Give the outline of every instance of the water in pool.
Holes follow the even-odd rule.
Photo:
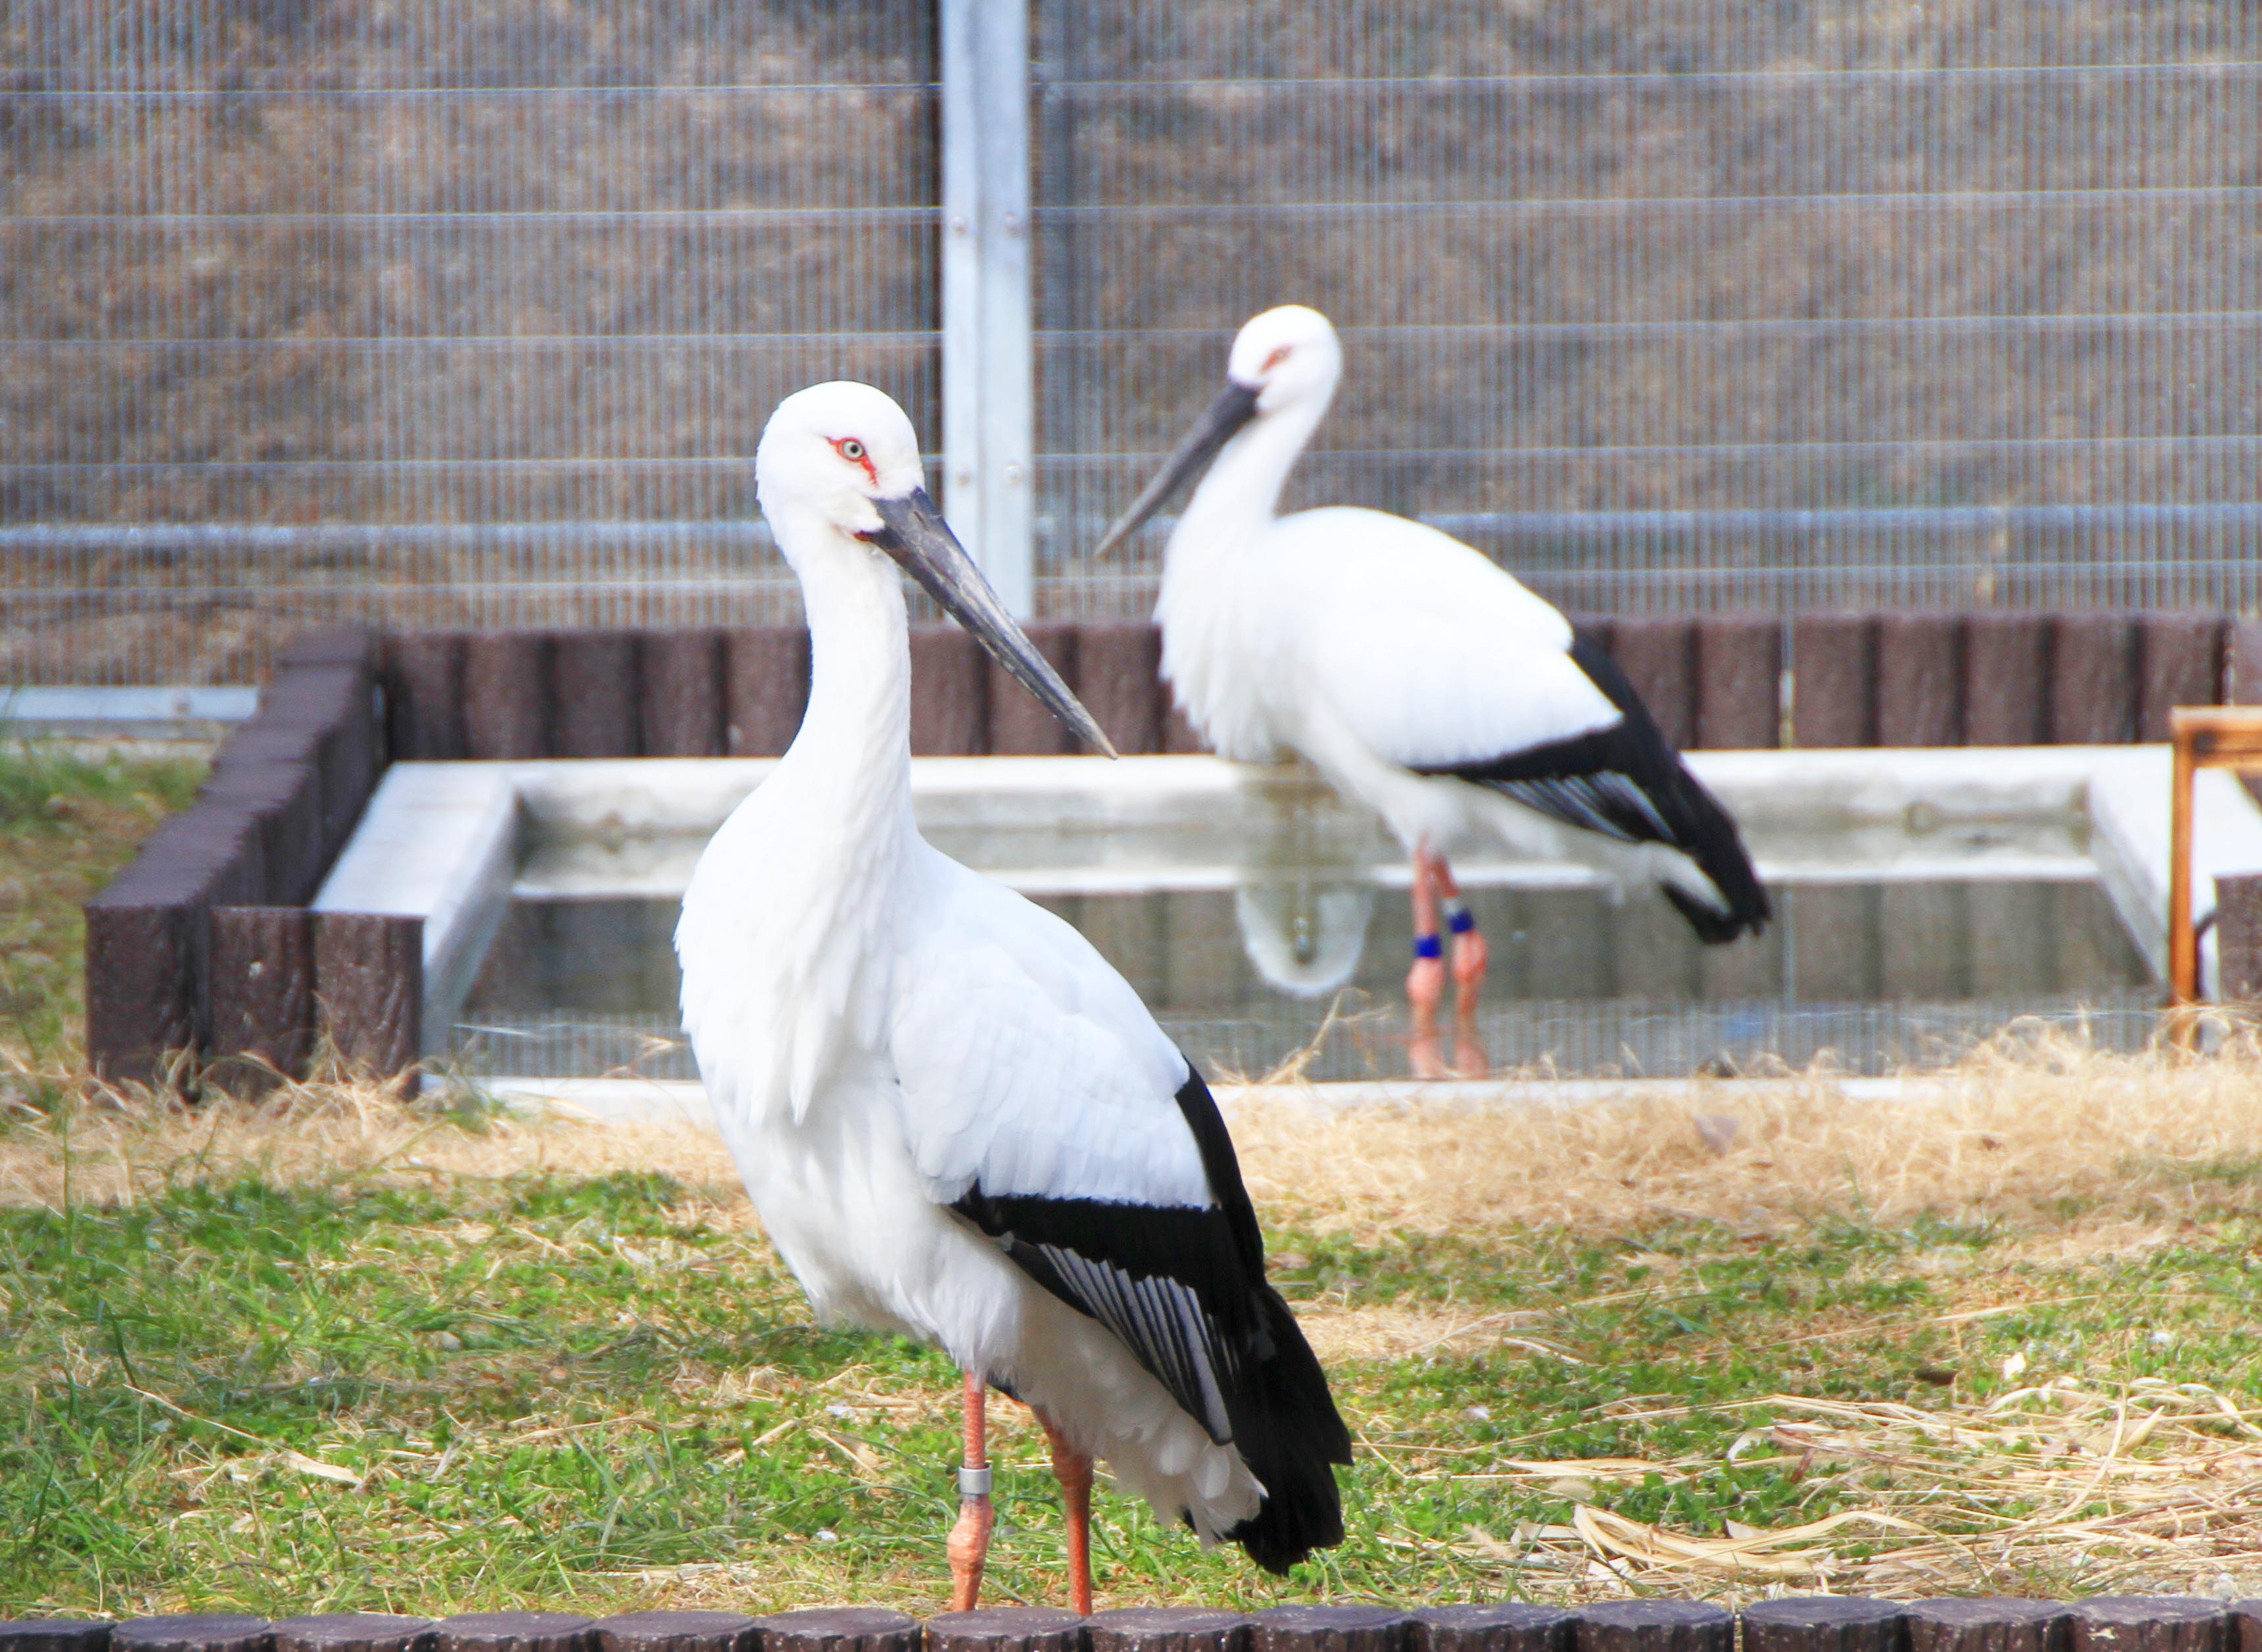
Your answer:
[[[2093,1034],[2116,1043],[2143,1038],[2158,996],[2144,960],[2093,880],[1904,878],[1884,882],[1785,882],[1774,889],[1779,920],[1761,940],[1708,949],[1652,891],[1617,900],[1595,885],[1471,887],[1470,900],[1493,945],[1481,1042],[1493,1068],[1653,1075],[1804,1065],[1827,1051],[1848,1071],[1879,1071],[1942,1059],[2021,1016],[2086,1020]],[[1403,888],[1380,884],[1376,867],[1258,868],[1231,886],[1036,895],[1078,927],[1127,977],[1194,1060],[1214,1074],[1263,1075],[1326,1033],[1306,1071],[1311,1078],[1403,1077],[1408,1067],[1401,987],[1411,934]],[[629,1071],[662,1078],[696,1076],[676,1029],[675,898],[537,896],[514,900],[461,1018],[457,1057],[469,1071],[560,1077]],[[556,890],[556,880],[534,877],[521,890]]]

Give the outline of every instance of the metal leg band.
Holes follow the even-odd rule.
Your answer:
[[[985,1497],[991,1495],[992,1487],[992,1469],[987,1467],[977,1468],[962,1467],[957,1470],[959,1491],[962,1498]]]

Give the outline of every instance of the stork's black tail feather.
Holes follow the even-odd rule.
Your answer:
[[[1351,1463],[1351,1435],[1335,1404],[1322,1367],[1287,1304],[1265,1279],[1261,1233],[1222,1118],[1198,1069],[1189,1063],[1189,1077],[1175,1098],[1193,1136],[1243,1270],[1243,1304],[1254,1311],[1246,1348],[1250,1356],[1230,1363],[1224,1396],[1234,1445],[1266,1493],[1257,1514],[1226,1533],[1265,1569],[1283,1575],[1315,1549],[1339,1544],[1344,1537],[1340,1495],[1331,1465]]]
[[[1707,945],[1732,942],[1745,933],[1760,934],[1772,916],[1771,905],[1733,819],[1660,736],[1657,741],[1666,771],[1652,793],[1673,831],[1672,844],[1688,855],[1726,902],[1725,911],[1671,883],[1660,883],[1660,891]],[[1649,716],[1636,699],[1632,703],[1645,719]]]
[[[1660,890],[1706,944],[1721,944],[1762,930],[1772,915],[1770,904],[1733,819],[1684,764],[1619,667],[1593,639],[1581,634],[1573,640],[1570,659],[1620,712],[1620,720],[1610,727],[1477,762],[1417,768],[1416,773],[1452,776],[1485,786],[1566,824],[1626,843],[1657,842],[1682,852],[1714,885],[1724,903],[1718,906],[1669,882]]]
[[[1350,1435],[1334,1404],[1322,1368],[1282,1297],[1268,1286],[1263,1286],[1264,1339],[1271,1347],[1260,1354],[1249,1388],[1227,1396],[1238,1450],[1267,1493],[1257,1514],[1226,1533],[1258,1564],[1274,1574],[1284,1574],[1315,1550],[1340,1543],[1344,1536],[1339,1492],[1330,1465],[1351,1462]]]
[[[1330,1466],[1351,1462],[1350,1433],[1336,1410],[1320,1366],[1284,1300],[1265,1280],[1262,1237],[1222,1119],[1199,1072],[1192,1064],[1175,1098],[1199,1153],[1212,1202],[1205,1207],[990,1193],[977,1181],[952,1206],[1044,1289],[1106,1326],[1215,1441],[1231,1442],[1266,1493],[1257,1512],[1226,1534],[1277,1574],[1344,1537],[1339,1492]]]

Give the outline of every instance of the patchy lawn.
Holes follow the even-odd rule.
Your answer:
[[[455,1610],[544,1601],[594,1610],[662,1604],[940,1603],[955,1446],[954,1376],[941,1358],[890,1339],[818,1330],[759,1232],[716,1142],[695,1132],[473,1122],[404,1112],[365,1094],[307,1090],[268,1108],[18,1117],[0,1148],[0,1610]],[[1359,1441],[1345,1546],[1279,1583],[1104,1492],[1096,1540],[1107,1601],[1581,1597],[1650,1588],[1742,1594],[1775,1582],[1903,1593],[2262,1586],[2262,1464],[2252,1281],[2262,1194],[2251,1158],[2189,1159],[2158,1140],[2113,1186],[1949,1211],[1971,1188],[1942,1184],[1941,1209],[1754,1207],[1766,1140],[1718,1156],[1660,1101],[1638,1118],[1560,1124],[1553,1171],[1563,1196],[1623,1184],[1639,1151],[1676,1208],[1624,1221],[1403,1220],[1351,1179],[1311,1176],[1301,1155],[1364,1141],[1366,1164],[1436,1155],[1432,1118],[1380,1115],[1316,1127],[1284,1108],[1238,1117],[1279,1272],[1330,1368]],[[1061,1592],[1062,1531],[1039,1433],[1001,1398],[995,1598],[1048,1601]],[[1714,1180],[1714,1208],[1672,1182],[1682,1158]],[[1896,1128],[1936,1134],[1946,1115],[1908,1102]]]
[[[202,778],[204,765],[193,761],[132,761],[88,759],[58,747],[12,739],[0,724],[0,1050],[11,1046],[38,1064],[68,1066],[79,1051],[83,1017],[83,927],[79,906],[131,858],[138,844],[166,814],[185,805]]]

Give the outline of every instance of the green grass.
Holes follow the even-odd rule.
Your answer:
[[[0,1047],[12,1046],[37,1065],[68,1064],[76,1054],[83,1022],[83,927],[79,906],[130,859],[136,846],[166,814],[186,805],[202,778],[203,764],[184,760],[131,762],[76,755],[63,748],[15,738],[0,720]]]
[[[819,1331],[766,1245],[702,1191],[628,1175],[282,1187],[253,1179],[182,1180],[126,1207],[0,1211],[0,1611],[467,1609],[541,1602],[595,1609],[690,1600],[764,1607],[850,1598],[937,1605],[955,1455],[954,1374],[940,1357],[891,1339]],[[1517,1569],[1469,1539],[1568,1519],[1572,1488],[1499,1476],[1519,1459],[1709,1459],[1708,1466],[1600,1487],[1603,1506],[1695,1534],[1810,1519],[1863,1500],[1866,1482],[1728,1461],[1774,1392],[1936,1405],[1997,1391],[2007,1356],[2105,1384],[2152,1375],[2231,1388],[2254,1381],[2250,1222],[2228,1217],[2138,1256],[2042,1266],[1986,1230],[1848,1225],[1756,1240],[1695,1223],[1604,1243],[1548,1234],[1358,1244],[1318,1234],[1273,1234],[1286,1291],[1317,1314],[1528,1313],[1529,1335],[1567,1358],[1516,1346],[1332,1362],[1339,1395],[1362,1444],[1346,1488],[1351,1533],[1344,1547],[1279,1583],[1104,1491],[1096,1540],[1102,1594],[1116,1604],[1178,1598],[1252,1605],[1316,1596],[1440,1598],[1560,1593],[1577,1579]],[[1000,1399],[1000,1516],[991,1597],[1048,1601],[1059,1595],[1060,1523],[1039,1437]],[[1977,1300],[2037,1304],[1977,1324],[1942,1319]]]

